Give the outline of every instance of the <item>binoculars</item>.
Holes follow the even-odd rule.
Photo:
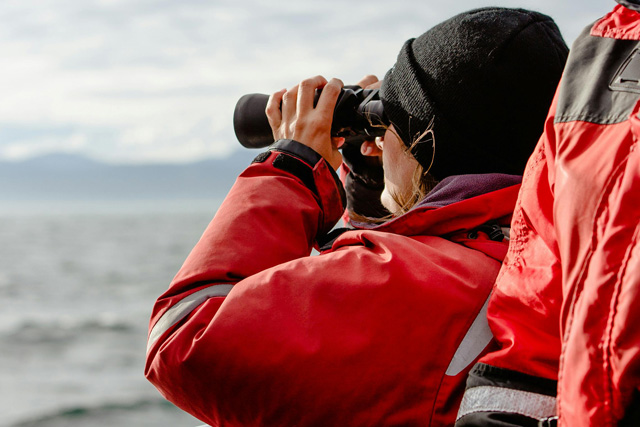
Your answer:
[[[382,102],[379,97],[379,89],[363,89],[358,86],[347,86],[342,89],[337,100],[333,115],[331,133],[332,137],[344,137],[347,144],[359,145],[365,140],[384,135],[389,123],[384,113]],[[265,111],[269,96],[264,94],[247,94],[240,98],[236,105],[233,119],[235,133],[241,145],[247,148],[262,148],[274,143],[272,130],[268,122]],[[315,106],[322,90],[316,90],[314,105]]]

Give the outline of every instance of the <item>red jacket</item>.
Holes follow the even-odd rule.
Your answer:
[[[342,213],[341,187],[330,167],[313,151],[293,141],[281,141],[241,174],[222,206],[164,295],[159,298],[152,313],[146,369],[147,377],[167,399],[210,425],[260,425],[291,426],[452,425],[469,368],[492,341],[483,310],[508,243],[490,240],[484,232],[468,232],[492,219],[508,225],[519,187],[514,185],[439,207],[421,207],[373,229],[346,231],[321,255],[309,256],[315,240],[332,227]]]
[[[460,415],[469,417],[484,411],[517,412],[526,416],[553,415],[556,404],[560,424],[566,426],[614,426],[627,415],[640,385],[640,153],[637,146],[640,130],[640,12],[617,5],[614,11],[586,30],[573,47],[542,138],[528,163],[512,225],[511,246],[489,305],[489,322],[501,349],[483,357],[479,366],[473,372]],[[522,375],[557,381],[557,402],[547,399],[542,392],[517,386],[530,393],[505,392],[513,383],[490,392],[481,377],[485,376],[494,386],[496,373],[522,379]],[[537,413],[547,401],[551,414]],[[640,10],[636,1],[628,0],[627,6]],[[461,426],[486,424],[459,421]],[[522,381],[531,385],[536,380]]]

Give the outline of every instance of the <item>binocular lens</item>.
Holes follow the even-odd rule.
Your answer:
[[[338,98],[334,112],[332,126],[332,136],[345,137],[346,143],[359,145],[366,139],[383,135],[389,123],[386,118],[382,103],[379,98],[378,90],[364,90],[356,86],[343,88]],[[262,148],[274,143],[273,136],[265,111],[269,96],[255,93],[242,96],[236,104],[233,121],[235,134],[241,144],[247,148]],[[321,91],[317,92],[318,97]]]
[[[265,111],[269,96],[264,94],[248,94],[241,97],[236,105],[233,119],[236,136],[241,144],[247,148],[262,148],[267,146],[274,142],[273,137],[272,130],[269,124]]]

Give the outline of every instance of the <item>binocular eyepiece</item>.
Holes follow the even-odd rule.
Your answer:
[[[357,86],[348,86],[343,88],[338,98],[334,111],[331,131],[331,135],[335,137],[344,137],[347,144],[360,145],[364,140],[384,135],[389,123],[384,112],[382,102],[379,98],[379,90],[363,89]],[[233,122],[236,135],[240,143],[247,148],[262,148],[274,143],[272,130],[268,122],[265,111],[269,96],[264,94],[247,94],[240,98],[235,107]],[[317,90],[314,105],[320,96],[321,90]]]

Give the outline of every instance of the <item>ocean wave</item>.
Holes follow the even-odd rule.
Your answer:
[[[99,315],[95,317],[75,318],[70,317],[52,318],[37,318],[27,319],[5,326],[4,330],[0,331],[0,339],[7,339],[14,343],[33,343],[56,342],[64,342],[86,334],[114,333],[123,334],[135,332],[147,326],[144,324],[140,324],[134,319],[126,319],[112,315]]]
[[[201,425],[202,423],[177,408],[170,403],[160,398],[156,399],[150,399],[146,398],[130,402],[107,402],[95,405],[89,405],[66,408],[47,414],[39,415],[31,419],[15,422],[8,427],[70,427],[81,426],[86,427],[105,426],[115,426],[124,427],[129,426],[142,427],[147,425],[152,426],[175,426],[179,425],[192,426]]]

